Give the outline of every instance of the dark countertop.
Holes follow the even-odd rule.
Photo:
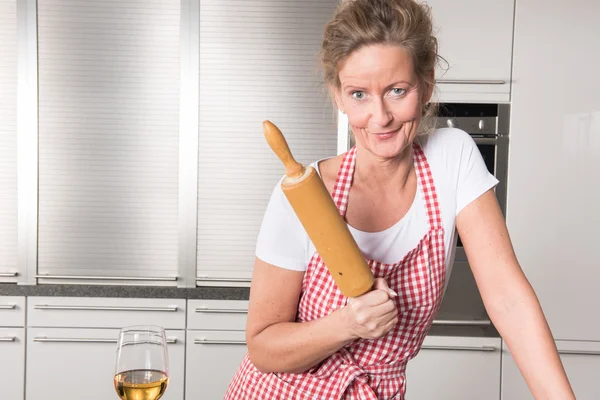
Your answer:
[[[192,299],[233,300],[249,300],[249,287],[208,287],[186,288],[146,286],[88,285],[45,284],[37,285],[20,285],[9,283],[0,283],[0,296],[45,296],[68,297],[111,297],[134,298],[169,298]]]

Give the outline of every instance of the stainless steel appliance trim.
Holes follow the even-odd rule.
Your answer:
[[[490,320],[434,320],[432,325],[439,326],[465,326],[486,327],[493,325]]]
[[[16,305],[12,304],[8,304],[10,305],[0,305],[0,309],[15,309],[16,307]]]
[[[482,351],[489,352],[498,351],[499,349],[495,347],[489,346],[454,346],[432,345],[424,345],[420,348],[424,349],[439,350],[465,351]]]
[[[0,277],[14,277],[18,276],[18,272],[1,272],[0,275]]]
[[[50,343],[118,343],[117,339],[90,338],[64,338],[40,337],[36,337],[32,340],[35,342]],[[167,338],[166,341],[167,344],[177,344],[177,338]]]
[[[241,282],[251,282],[251,278],[247,278],[229,277],[216,277],[200,276],[196,278],[196,281],[222,281]]]
[[[179,280],[177,276],[173,277],[125,277],[103,276],[86,276],[46,275],[36,275],[35,277],[39,279],[58,279],[81,280],[107,280],[130,281],[175,281]]]
[[[194,340],[194,344],[231,344],[242,345],[246,345],[246,341],[242,340],[214,340],[202,338],[200,339],[196,339]]]
[[[457,80],[445,79],[436,80],[437,85],[438,84],[482,84],[497,85],[501,85],[506,84],[506,80]]]
[[[459,117],[437,117],[436,122],[436,128],[446,128],[448,127],[461,129],[470,134],[475,135],[479,134],[484,135],[495,135],[498,133],[497,128],[498,117],[492,116],[481,117],[475,116],[467,117],[461,116]]]
[[[133,306],[129,307],[119,306],[73,306],[51,305],[41,305],[34,305],[34,309],[43,310],[75,310],[82,311],[80,310],[91,311],[142,311],[165,312],[175,312],[179,310],[178,306],[164,307],[139,307]]]
[[[245,314],[249,311],[242,309],[222,309],[203,307],[199,307],[195,308],[195,313],[243,313]]]
[[[199,24],[200,0],[182,0],[180,15],[180,89],[179,116],[179,155],[178,230],[179,234],[178,247],[178,274],[181,278],[178,282],[178,288],[196,287],[197,260],[198,188],[198,182],[199,102],[199,43],[200,33]]]
[[[14,337],[0,337],[0,342],[14,342],[16,339],[16,337],[12,336]]]
[[[585,355],[600,356],[600,351],[596,351],[576,350],[559,350],[558,352],[559,354],[568,355]]]

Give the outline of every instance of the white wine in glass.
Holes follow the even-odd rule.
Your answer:
[[[119,397],[123,400],[157,400],[161,398],[167,389],[168,381],[168,356],[165,333],[163,328],[155,326],[133,326],[124,328],[120,332],[118,342],[114,380],[114,386]]]

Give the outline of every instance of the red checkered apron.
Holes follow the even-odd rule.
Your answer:
[[[413,148],[419,191],[423,196],[428,217],[429,229],[418,245],[396,264],[385,264],[372,260],[367,261],[375,276],[385,278],[389,286],[399,294],[395,299],[399,314],[399,321],[393,330],[384,337],[374,340],[360,339],[343,348],[305,373],[262,373],[255,368],[246,354],[225,395],[225,399],[238,400],[296,399],[327,400],[338,399],[351,400],[403,399],[406,390],[405,373],[407,362],[417,354],[441,303],[445,282],[444,232],[434,183],[426,157],[419,146],[415,144]],[[343,296],[323,263],[319,254],[314,253],[304,276],[297,321],[304,322],[321,318],[346,305],[349,298]],[[356,151],[355,146],[345,155],[334,187],[333,198],[341,214],[345,215],[355,165]]]

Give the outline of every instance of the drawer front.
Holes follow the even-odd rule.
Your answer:
[[[24,297],[0,296],[0,326],[11,327],[25,327],[25,306],[26,302]]]
[[[234,330],[245,331],[247,317],[248,301],[228,300],[190,300],[188,303],[188,329],[230,330]]]
[[[0,398],[9,400],[22,400],[24,391],[25,365],[25,328],[0,328],[0,386],[2,394]]]
[[[119,329],[87,329],[29,328],[28,332],[27,347],[27,400],[44,400],[48,399],[77,400],[82,399],[81,394],[85,393],[85,400],[101,400],[117,398],[113,384],[117,342]],[[185,332],[166,330],[168,346],[169,368],[169,384],[163,400],[183,400],[184,386]],[[65,376],[69,378],[70,390],[65,391]]]
[[[30,297],[28,303],[27,326],[38,327],[107,328],[119,328],[135,325],[156,325],[169,329],[185,329],[185,318],[186,302],[182,299],[141,299],[119,298]]]
[[[244,332],[236,331],[190,331],[187,334],[186,369],[186,399],[223,399],[225,393],[247,350],[245,342]]]

